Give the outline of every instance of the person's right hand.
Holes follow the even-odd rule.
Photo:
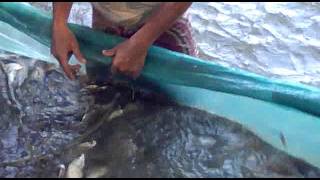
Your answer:
[[[68,63],[70,58],[72,54],[74,54],[77,60],[81,63],[86,63],[86,61],[84,57],[80,51],[78,43],[75,36],[74,35],[67,26],[53,26],[52,37],[51,47],[51,51],[52,55],[56,57],[62,67],[68,78],[69,78],[74,81],[76,73],[80,70],[80,64],[75,65],[71,65]]]

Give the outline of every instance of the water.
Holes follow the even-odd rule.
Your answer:
[[[59,67],[54,66],[25,57],[1,51],[1,64],[0,79],[1,91],[0,100],[3,105],[1,109],[0,125],[0,177],[57,177],[62,171],[62,166],[68,167],[71,161],[83,154],[85,158],[83,173],[84,177],[320,177],[320,170],[275,149],[258,138],[240,125],[225,119],[194,109],[179,106],[156,94],[138,89],[134,91],[125,84],[114,84],[110,82],[98,86],[93,84],[88,86],[88,81],[82,78],[77,81],[68,81]],[[96,146],[79,144],[96,141]]]
[[[295,159],[289,157],[283,153],[276,150],[263,142],[239,125],[232,123],[228,120],[213,116],[201,111],[183,107],[171,106],[158,106],[146,104],[140,115],[134,118],[130,117],[123,118],[104,126],[91,137],[97,140],[98,146],[87,154],[88,162],[86,172],[89,174],[92,168],[99,166],[106,169],[106,173],[101,177],[149,177],[153,178],[158,177],[172,178],[183,177],[194,178],[201,177],[205,178],[216,177],[304,177],[320,176],[319,171],[310,167]]]
[[[320,87],[320,74],[319,70],[320,66],[319,56],[320,50],[320,35],[318,30],[320,27],[319,21],[320,13],[320,7],[318,2],[199,2],[193,4],[187,13],[194,30],[194,35],[201,55],[204,59],[213,60],[226,65],[236,67],[267,76],[280,78],[292,81],[296,81]]]
[[[79,135],[79,130],[75,129],[80,122],[79,118],[83,116],[86,107],[90,101],[85,96],[81,96],[79,90],[80,86],[79,82],[73,82],[66,79],[61,70],[45,63],[13,54],[0,51],[0,80],[1,88],[0,101],[2,105],[0,112],[0,177],[32,177],[41,172],[41,168],[38,170],[34,168],[41,164],[38,160],[65,145]],[[24,159],[30,159],[30,161],[23,163],[10,163]],[[51,174],[46,171],[46,175]],[[49,155],[47,158],[52,159]]]

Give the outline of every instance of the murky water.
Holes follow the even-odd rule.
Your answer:
[[[172,106],[155,106],[150,108],[150,105],[145,106],[142,114],[135,118],[127,117],[106,125],[92,136],[98,143],[97,147],[88,153],[88,166],[87,171],[89,175],[91,170],[97,166],[107,169],[103,177],[187,177],[191,178],[202,177],[305,177],[320,176],[319,171],[291,158],[267,145],[242,127],[227,120],[216,117],[203,112],[182,107]]]
[[[64,177],[63,165],[69,173],[68,165],[83,153],[85,158],[83,169],[73,167],[72,173],[78,175],[81,171],[84,177],[320,177],[320,170],[280,152],[262,141],[240,125],[204,112],[190,108],[177,106],[158,95],[139,90],[133,91],[125,85],[113,85],[109,83],[99,86],[92,85],[88,86],[80,81],[69,81],[63,74],[60,68],[17,55],[1,52],[0,80],[1,88],[0,100],[3,105],[0,111],[0,177],[58,177],[59,172]],[[86,143],[95,141],[94,146]]]
[[[80,94],[79,89],[81,85],[77,82],[72,82],[67,80],[63,75],[61,70],[47,64],[24,57],[19,56],[1,51],[0,54],[0,79],[1,89],[0,100],[1,104],[0,115],[0,177],[22,177],[35,176],[38,172],[34,167],[38,165],[38,160],[51,152],[56,151],[64,145],[69,143],[75,137],[79,135],[78,131],[76,127],[84,113],[86,107],[90,101]],[[15,161],[25,161],[22,159],[31,159],[25,163],[15,163]],[[50,159],[52,157],[45,157]]]

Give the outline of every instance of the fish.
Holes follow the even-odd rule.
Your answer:
[[[101,166],[99,167],[95,167],[90,169],[87,174],[86,177],[87,178],[100,178],[105,175],[109,172],[109,169],[105,166]]]
[[[287,148],[287,144],[286,139],[283,133],[281,131],[280,134],[279,134],[282,145],[286,148]]]
[[[66,169],[65,171],[65,166],[66,165],[62,164],[60,165],[59,166],[59,171],[58,178],[64,178],[66,171],[65,173]]]
[[[4,69],[7,74],[8,78],[8,83],[10,84],[14,82],[15,80],[15,78],[17,74],[17,72],[23,69],[23,66],[19,65],[21,64],[15,63],[8,63],[7,65],[6,63]]]
[[[81,154],[81,156],[75,159],[69,164],[66,174],[66,178],[82,178],[83,176],[83,169],[85,165],[85,155],[83,154]]]
[[[82,152],[85,152],[95,147],[97,143],[94,139],[92,142],[85,142],[78,145],[78,150]]]
[[[2,81],[0,87],[1,88],[1,92],[7,101],[7,104],[12,106],[18,110],[20,115],[19,114],[20,124],[22,124],[22,119],[25,115],[22,110],[22,107],[19,101],[16,99],[13,86],[18,85],[18,86],[21,85],[24,80],[25,80],[26,76],[18,76],[21,78],[17,78],[18,82],[14,82],[16,81],[16,76],[18,72],[19,71],[23,70],[23,66],[17,63],[13,63],[15,62],[4,64],[2,61],[0,65],[1,66],[1,70],[2,70],[4,74],[0,75],[2,76],[0,80]]]
[[[111,113],[108,119],[110,121],[113,119],[118,117],[122,115],[123,114],[123,110],[122,109],[118,109],[120,110],[117,110]]]

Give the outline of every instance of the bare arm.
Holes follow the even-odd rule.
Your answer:
[[[62,26],[66,26],[67,24],[68,19],[72,5],[74,3],[70,2],[53,2],[53,28],[56,27]]]
[[[162,4],[161,4],[158,10],[154,12],[141,29],[132,36],[132,39],[148,46],[152,45],[155,40],[165,31],[169,29],[174,22],[189,8],[192,3],[193,2],[166,2]]]
[[[60,64],[67,76],[71,79],[75,79],[75,75],[80,68],[80,65],[69,65],[68,61],[73,53],[77,59],[81,63],[85,63],[86,61],[80,51],[78,43],[74,35],[70,30],[67,25],[68,19],[72,5],[72,2],[53,2],[53,16],[52,33],[51,52],[58,60]]]
[[[144,65],[148,49],[161,34],[170,28],[175,21],[187,10],[192,3],[190,2],[166,2],[161,4],[157,11],[154,12],[145,23],[131,38],[120,44],[110,50],[102,51],[105,56],[113,57],[113,61],[112,70],[114,72],[119,71],[135,78],[139,76],[142,69]]]

